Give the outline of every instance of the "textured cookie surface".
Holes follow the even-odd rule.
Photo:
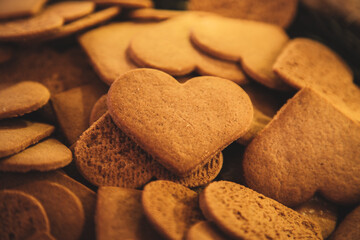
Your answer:
[[[103,81],[109,85],[120,75],[129,70],[137,68],[136,66],[127,55],[127,49],[130,42],[134,35],[154,25],[153,23],[142,23],[122,22],[120,23],[113,23],[90,31],[83,34],[79,37],[79,42],[89,57],[93,66]]]
[[[26,121],[28,120],[17,119],[13,119],[9,120],[5,119],[0,121],[0,143],[1,141],[0,150],[0,158],[8,156],[13,154],[19,152],[29,146],[50,135],[54,131],[54,127],[48,124]]]
[[[228,235],[238,239],[285,239],[289,238],[298,239],[322,239],[320,228],[309,219],[305,217],[293,210],[267,197],[241,185],[232,182],[222,181],[210,183],[200,195],[200,206],[203,213],[208,220],[212,221],[223,231]]]
[[[0,190],[0,217],[1,221],[0,228],[0,239],[5,240],[18,240],[25,239],[29,237],[38,231],[50,231],[49,222],[46,213],[43,207],[39,201],[35,198],[30,195],[24,193],[20,191],[12,190]]]
[[[150,183],[145,186],[143,191],[142,200],[143,207],[146,215],[149,220],[153,225],[162,235],[168,239],[176,239],[180,240],[184,238],[189,228],[195,223],[202,220],[202,215],[198,206],[198,194],[195,192],[179,184],[169,181],[158,180]]]
[[[360,208],[359,206],[356,208],[346,216],[344,220],[339,225],[334,233],[331,237],[332,240],[355,240],[360,238],[360,227],[359,229],[360,221]]]
[[[181,84],[169,75],[160,71],[151,69],[140,69],[127,72],[113,83],[108,93],[108,104],[109,112],[117,126],[166,168],[178,175],[187,175],[197,166],[204,163],[244,133],[250,125],[253,113],[252,105],[248,96],[239,86],[229,80],[213,77],[198,77]]]
[[[360,122],[360,88],[353,83],[353,74],[351,70],[347,65],[334,51],[322,44],[313,40],[304,38],[298,38],[290,41],[281,53],[273,66],[275,73],[279,75],[282,79],[290,85],[298,89],[306,87],[312,88],[324,93],[330,101],[340,109],[356,119]]]
[[[6,19],[13,18],[30,16],[36,14],[47,1],[48,0],[31,0],[15,1],[1,0],[0,3],[0,19]]]
[[[246,19],[266,22],[278,25],[282,27],[287,27],[295,16],[297,8],[298,0],[275,0],[271,1],[265,0],[259,0],[255,1],[251,0],[212,0],[208,1],[200,0],[190,0],[188,6],[189,10],[204,11],[214,12],[223,16],[234,18]]]
[[[97,240],[126,239],[140,240],[143,239],[151,239],[156,240],[161,238],[150,225],[145,217],[141,201],[142,191],[133,189],[113,187],[99,187],[96,210],[96,226]]]
[[[272,67],[278,55],[287,42],[288,37],[282,28],[274,25],[247,20],[233,19],[217,16],[207,16],[198,20],[193,26],[191,30],[191,38],[196,46],[211,55],[224,59],[240,62],[245,72],[256,81],[270,88],[285,90],[289,88],[286,84],[273,73]],[[262,40],[267,38],[267,42]]]
[[[72,158],[72,154],[70,150],[64,145],[56,139],[47,139],[16,154],[6,158],[0,159],[0,171],[25,172],[34,170],[39,171],[48,171],[56,169],[63,167],[67,165],[71,162]]]
[[[41,84],[35,82],[25,81],[18,83],[4,83],[0,84],[0,118],[8,118],[23,115],[30,112],[34,111],[45,105],[48,101],[50,97],[50,94],[47,88]]]
[[[360,137],[360,124],[349,118],[337,109],[328,101],[313,90],[306,88],[299,92],[283,106],[274,118],[261,133],[256,136],[246,149],[243,161],[244,175],[247,183],[251,188],[288,206],[293,206],[303,203],[312,197],[317,191],[330,201],[342,204],[356,203],[360,201],[360,179],[359,175]]]
[[[62,26],[64,21],[62,17],[54,13],[44,11],[44,12],[31,18],[25,19],[15,20],[7,22],[0,23],[0,39],[2,40],[13,41],[26,40],[45,36],[57,30],[61,26]]]
[[[224,240],[228,239],[228,236],[224,235],[217,227],[217,226],[210,222],[206,221],[201,221],[191,226],[191,227],[188,232],[186,238],[186,240]]]
[[[214,58],[194,48],[190,40],[190,27],[202,17],[198,14],[194,13],[187,13],[160,23],[153,27],[143,31],[135,36],[131,41],[129,48],[129,52],[131,59],[135,61],[139,66],[149,67],[161,70],[175,76],[180,76],[188,74],[195,71],[203,75],[207,75],[221,77],[228,79],[240,84],[246,83],[246,78],[243,73],[238,64]]]
[[[17,190],[23,191],[37,198],[42,205],[43,205],[49,219],[50,223],[51,234],[58,240],[72,240],[78,239],[81,234],[84,223],[84,213],[82,205],[78,197],[66,187],[56,183],[48,181],[37,181],[16,187]]]
[[[66,23],[67,22],[72,21],[82,17],[94,11],[95,5],[93,2],[87,1],[67,1],[65,2],[61,2],[50,5],[46,8],[46,11],[50,11],[62,17]]]

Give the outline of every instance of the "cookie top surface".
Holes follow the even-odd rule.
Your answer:
[[[319,42],[310,39],[302,38],[297,38],[290,41],[285,47],[277,59],[273,67],[275,73],[280,77],[288,84],[298,89],[306,87],[312,88],[322,92],[336,105],[343,111],[348,112],[350,116],[354,116],[360,122],[360,88],[353,83],[353,74],[351,70],[341,57],[337,55],[334,51]]]
[[[267,197],[241,185],[232,182],[222,181],[210,183],[200,195],[200,206],[203,213],[208,220],[212,221],[223,231],[230,236],[239,239],[286,239],[290,237],[297,238],[322,239],[320,228],[309,219],[305,217],[293,210]]]
[[[49,219],[50,223],[51,234],[58,240],[62,240],[78,239],[81,234],[84,223],[84,213],[82,205],[78,197],[66,187],[56,183],[48,181],[36,181],[16,187],[17,190],[23,191],[35,197],[43,205]]]
[[[355,240],[360,238],[360,231],[359,227],[360,221],[360,206],[358,206],[348,214],[345,218],[340,224],[335,231],[332,236],[331,239],[336,240],[343,240],[348,239]]]
[[[181,84],[169,75],[160,71],[152,69],[140,69],[127,72],[116,80],[111,86],[108,95],[108,104],[109,112],[117,126],[166,168],[178,175],[186,175],[210,158],[244,133],[250,125],[253,113],[252,105],[248,96],[239,86],[229,80],[213,77],[198,77]]]
[[[5,119],[0,121],[0,142],[2,143],[0,147],[0,158],[8,156],[13,154],[19,152],[29,146],[48,136],[54,131],[54,127],[48,124],[35,122],[19,119]]]
[[[36,110],[45,105],[48,101],[50,97],[50,93],[46,87],[36,82],[25,81],[18,83],[4,83],[0,84],[0,119],[13,117],[20,116],[25,114]]]
[[[60,2],[47,6],[46,11],[50,11],[60,16],[64,19],[64,22],[69,22],[77,19],[87,15],[94,11],[95,7],[95,6],[94,2],[86,1],[68,1],[64,2]]]
[[[274,1],[260,0],[255,1],[251,0],[213,0],[209,1],[197,0],[190,0],[188,4],[189,10],[206,11],[213,12],[226,17],[246,19],[265,22],[275,24],[280,26],[285,27],[289,26],[295,16],[297,9],[298,0],[272,0]]]
[[[0,226],[0,238],[4,240],[18,240],[25,239],[30,236],[39,231],[50,231],[49,222],[47,215],[43,207],[39,201],[31,195],[15,190],[0,190],[0,218],[2,222]]]
[[[143,209],[141,201],[142,191],[133,189],[114,187],[100,187],[98,191],[98,197],[96,210],[97,212],[96,217],[97,239],[101,240],[114,239],[121,237],[123,239],[132,239],[136,240],[147,239],[162,239],[152,228],[147,221],[143,211]]]
[[[179,184],[169,181],[158,180],[151,182],[144,187],[142,198],[142,202],[145,214],[154,227],[164,236],[169,239],[183,239],[191,225],[203,219],[198,206],[198,194],[195,192]]]
[[[244,175],[247,183],[251,188],[279,201],[288,206],[294,206],[305,202],[318,192],[330,201],[341,204],[348,204],[360,202],[360,179],[358,174],[360,170],[359,164],[360,124],[346,116],[318,93],[308,88],[304,88],[284,105],[270,123],[253,140],[246,149],[243,161]]]
[[[245,72],[256,81],[270,88],[281,90],[288,90],[289,88],[286,84],[273,73],[272,67],[278,55],[289,39],[287,35],[283,29],[275,25],[247,20],[235,19],[212,15],[209,15],[200,19],[193,24],[191,28],[191,39],[195,45],[208,54],[224,59],[240,62]],[[262,40],[267,38],[267,42]]]
[[[0,3],[0,19],[7,19],[21,17],[25,17],[33,15],[40,11],[42,7],[47,1],[48,0],[26,0],[18,1],[14,0],[10,1],[6,0],[1,0]]]
[[[64,19],[60,16],[54,13],[44,11],[38,15],[27,19],[23,19],[10,21],[6,22],[0,24],[0,40],[13,41],[19,41],[32,39],[45,36],[57,30],[61,26],[63,25]]]
[[[144,23],[122,22],[120,23],[114,23],[100,27],[82,34],[78,39],[82,47],[89,57],[94,68],[102,80],[110,86],[114,80],[122,74],[129,70],[135,69],[137,67],[127,55],[127,49],[130,42],[134,35],[156,24],[152,23]]]
[[[67,165],[71,162],[72,158],[72,154],[70,150],[64,145],[56,139],[47,139],[16,154],[6,158],[0,159],[0,171],[25,172],[33,170],[40,171],[48,171],[56,169],[63,167]]]
[[[237,64],[230,62],[214,58],[194,48],[190,40],[190,31],[191,27],[202,15],[195,13],[187,13],[160,23],[137,34],[131,41],[129,47],[129,56],[140,66],[149,67],[161,70],[175,76],[180,76],[188,74],[195,71],[203,75],[208,75],[226,78],[243,85],[247,81],[245,76]]]

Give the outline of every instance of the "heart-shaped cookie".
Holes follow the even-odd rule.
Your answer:
[[[253,109],[250,99],[243,89],[236,84],[228,80],[215,77],[196,77],[182,84],[166,73],[152,69],[137,69],[126,73],[117,79],[110,88],[107,101],[110,115],[119,128],[164,166],[177,175],[187,175],[199,165],[203,164],[217,153],[242,135],[250,126],[253,114]]]

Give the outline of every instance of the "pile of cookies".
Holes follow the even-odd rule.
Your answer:
[[[257,1],[209,1],[189,0],[188,11],[158,10],[150,0],[119,0],[65,1],[27,0],[20,4],[15,1],[0,0],[0,195],[0,239],[247,239],[360,239],[360,89],[354,82],[352,71],[338,54],[320,42],[306,38],[290,38],[286,31],[294,18],[299,4],[297,0]]]

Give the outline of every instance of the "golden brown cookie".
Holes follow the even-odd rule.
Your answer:
[[[109,114],[104,114],[100,119],[90,126],[80,137],[75,146],[74,156],[78,170],[88,181],[97,186],[118,186],[132,188],[139,187],[145,184],[153,177],[152,170],[153,159],[141,149],[122,132],[113,122]]]
[[[114,17],[119,14],[121,9],[118,7],[111,7],[104,9],[87,15],[81,18],[64,25],[57,30],[52,33],[40,39],[43,41],[56,39],[66,37],[81,31],[99,24],[104,22]]]
[[[107,112],[107,103],[106,105],[107,98],[107,94],[105,94],[99,98],[94,105],[92,109],[90,114],[89,125],[90,126],[96,121],[103,115]]]
[[[360,179],[358,175],[360,168],[359,162],[360,150],[360,124],[346,116],[318,93],[306,87],[299,92],[283,106],[268,125],[254,138],[245,151],[243,162],[245,180],[249,187],[288,206],[295,206],[305,202],[318,192],[327,199],[333,202],[341,204],[352,204],[360,201]]]
[[[126,16],[132,20],[139,21],[160,21],[164,20],[181,15],[181,14],[186,13],[185,11],[171,10],[160,9],[150,8],[142,8],[140,9],[135,9],[130,11]]]
[[[0,19],[6,19],[31,16],[39,12],[43,6],[47,1],[48,0],[24,0],[20,1],[12,0],[11,1],[7,0],[0,0]]]
[[[20,116],[38,109],[45,105],[48,101],[50,97],[49,90],[44,86],[36,82],[25,81],[18,83],[0,83],[0,119],[13,117]]]
[[[0,143],[1,141],[0,150],[0,158],[8,156],[16,153],[21,151],[27,147],[31,145],[36,143],[42,139],[50,135],[54,131],[54,127],[48,124],[35,122],[31,122],[26,120],[20,119],[5,119],[0,121]]]
[[[224,59],[240,62],[243,69],[248,75],[258,82],[270,88],[282,90],[287,90],[290,88],[272,72],[272,67],[278,55],[287,42],[289,38],[283,29],[275,25],[247,20],[234,19],[211,15],[203,17],[193,24],[191,30],[191,39],[195,45],[208,54]],[[267,39],[266,42],[262,40]]]
[[[95,8],[95,4],[93,2],[87,1],[66,1],[64,2],[60,2],[47,6],[46,11],[50,11],[60,16],[64,19],[64,22],[70,22],[85,16],[93,12]]]
[[[306,87],[312,88],[324,93],[332,103],[336,105],[341,110],[345,112],[349,115],[360,121],[360,88],[353,83],[353,74],[351,70],[344,61],[332,50],[319,42],[310,39],[302,38],[298,38],[290,41],[286,46],[279,56],[274,65],[274,71],[288,84],[298,89]]]
[[[35,81],[40,83],[47,87],[52,95],[86,84],[91,83],[98,82],[99,80],[89,64],[85,54],[78,47],[74,47],[60,51],[44,46],[46,47],[30,48],[24,48],[17,52],[16,58],[13,60],[0,65],[0,74],[3,82],[20,82],[26,79],[30,81]]]
[[[23,41],[41,37],[43,37],[51,33],[56,31],[60,26],[62,26],[64,21],[63,18],[54,13],[44,11],[44,12],[31,18],[16,20],[5,22],[0,23],[0,40],[7,41]]]
[[[186,240],[224,240],[228,239],[228,236],[224,235],[217,227],[217,226],[210,222],[206,221],[201,221],[191,226],[186,236]]]
[[[293,210],[267,197],[241,185],[232,182],[224,181],[213,182],[206,187],[200,195],[200,206],[203,213],[207,220],[214,222],[222,231],[231,237],[238,239],[285,239],[289,238],[298,239],[322,239],[320,228],[314,222]]]
[[[152,7],[153,5],[152,1],[150,0],[91,0],[94,2],[98,5],[117,5],[121,7],[128,8],[143,8]]]
[[[158,180],[151,182],[144,187],[142,198],[142,202],[145,214],[148,219],[153,225],[156,230],[167,239],[176,239],[180,240],[184,238],[189,228],[197,222],[203,219],[203,218],[198,205],[198,194],[195,192],[179,184],[169,181]]]
[[[285,28],[289,26],[296,14],[297,8],[298,0],[274,0],[270,1],[266,0],[255,0],[257,1],[249,0],[206,0],[208,1],[200,0],[190,0],[188,4],[188,10],[204,11],[213,12],[226,17],[245,19],[265,22],[275,24]]]
[[[360,238],[360,230],[359,226],[360,222],[360,207],[358,206],[348,214],[345,218],[340,224],[332,235],[330,239],[333,240],[356,240]]]
[[[156,240],[162,239],[150,225],[145,217],[141,201],[142,191],[133,189],[114,187],[100,187],[98,193],[96,211],[96,232],[98,240],[105,240],[126,239],[139,240],[143,239]]]
[[[57,170],[58,171],[44,172],[39,172],[17,173],[7,173],[5,172],[0,174],[0,189],[6,189],[13,188],[17,186],[41,180],[45,180],[57,183],[62,185],[67,188],[75,194],[80,200],[82,204],[84,209],[85,219],[84,227],[82,232],[81,239],[86,239],[90,240],[95,239],[95,230],[94,218],[96,202],[96,195],[93,191],[71,178],[61,171]]]
[[[121,76],[112,84],[108,93],[107,102],[110,114],[119,128],[143,149],[150,154],[161,164],[175,174],[184,176],[190,174],[196,167],[204,164],[220,151],[243,134],[250,125],[253,113],[252,105],[248,96],[240,87],[231,81],[215,77],[198,77],[181,84],[169,75],[160,71],[152,69],[139,69],[130,71]]]
[[[32,196],[27,194],[20,191],[12,190],[0,190],[0,217],[1,221],[0,228],[0,239],[5,240],[20,240],[25,239],[33,234],[38,231],[43,231],[47,232],[50,231],[49,222],[47,215],[43,207],[39,201]]]
[[[98,98],[102,96],[106,92],[106,88],[102,85],[98,84],[91,84],[87,85],[84,85],[80,87],[74,88],[64,92],[57,94],[52,97],[52,101],[53,105],[58,121],[63,132],[67,140],[70,145],[74,143],[78,138],[89,126],[89,121],[91,110]]]
[[[202,15],[195,13],[187,13],[160,23],[153,27],[143,31],[132,38],[129,47],[129,57],[140,66],[153,68],[161,70],[175,76],[180,76],[188,74],[195,71],[202,75],[207,75],[221,77],[231,80],[239,84],[245,84],[247,80],[239,65],[235,63],[214,58],[194,48],[190,40],[190,30],[193,24],[200,19]]]
[[[321,229],[321,232],[324,239],[327,239],[335,229],[337,223],[338,217],[338,211],[336,205],[326,201],[318,197],[313,197],[308,201],[296,207],[294,210],[307,217],[311,219],[318,224]]]
[[[127,49],[130,42],[134,35],[146,29],[150,28],[155,25],[152,23],[142,23],[122,22],[120,23],[114,23],[97,28],[81,35],[78,39],[82,47],[88,55],[95,70],[103,81],[109,85],[111,85],[114,80],[122,74],[129,70],[137,68],[136,66],[127,55]]]
[[[72,154],[70,150],[64,145],[56,139],[47,139],[16,154],[9,157],[4,158],[0,159],[0,171],[21,172],[26,172],[34,170],[39,171],[48,171],[56,169],[63,167],[67,165],[71,162],[72,158]]]
[[[16,189],[22,191],[35,197],[43,205],[50,222],[50,232],[57,240],[74,240],[80,238],[84,223],[84,214],[83,207],[78,197],[66,187],[56,183],[48,181],[36,181],[38,182],[33,182],[16,187]]]

